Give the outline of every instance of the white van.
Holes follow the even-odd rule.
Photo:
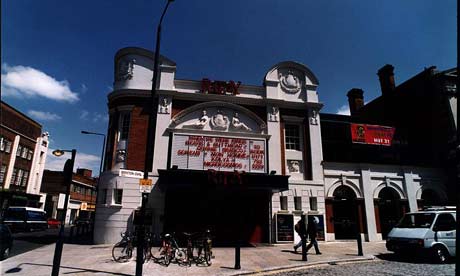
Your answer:
[[[429,208],[423,211],[411,213],[406,213],[399,223],[394,227],[388,235],[386,243],[387,250],[397,253],[414,253],[426,251],[432,255],[437,262],[444,263],[451,257],[456,257],[456,212],[455,207],[438,207],[434,208]]]
[[[12,232],[42,231],[47,229],[48,227],[46,216],[46,212],[41,209],[28,207],[19,207],[9,207],[5,214],[4,220],[4,224],[8,225]]]

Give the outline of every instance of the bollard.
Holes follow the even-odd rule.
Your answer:
[[[74,226],[71,226],[70,229],[69,238],[68,236],[69,241],[72,241],[73,240],[74,230]]]
[[[362,240],[360,231],[358,231],[357,236],[357,240],[358,252],[358,256],[363,256]]]
[[[241,269],[240,260],[240,245],[239,241],[238,241],[235,247],[235,264],[234,268],[237,269]]]
[[[306,243],[307,241],[306,236],[302,236],[301,241],[302,241],[301,245],[302,243],[302,261],[307,261],[307,256]]]

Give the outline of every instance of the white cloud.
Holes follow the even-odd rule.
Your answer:
[[[86,120],[89,114],[90,113],[86,110],[82,110],[80,113],[80,119],[85,120]]]
[[[341,115],[350,115],[350,110],[348,105],[345,105],[341,106],[341,107],[337,109],[336,114]]]
[[[38,120],[45,121],[57,121],[61,119],[61,116],[58,115],[54,113],[39,111],[34,110],[30,110],[26,113],[30,116]]]
[[[99,174],[100,160],[100,156],[93,155],[80,152],[77,151],[75,159],[74,170],[75,172],[77,168],[84,168],[92,170],[94,176]],[[48,150],[46,163],[45,168],[49,170],[62,171],[64,167],[65,161],[71,157],[70,152],[66,152],[63,156],[57,157],[52,154],[53,149],[49,148]]]
[[[85,84],[81,84],[81,89],[80,90],[82,94],[85,94],[88,90],[87,86]]]
[[[6,64],[2,64],[1,85],[2,92],[4,96],[8,96],[22,98],[43,97],[58,101],[69,102],[71,103],[79,100],[78,93],[72,92],[67,81],[59,81],[43,72],[31,67],[23,66],[9,66]]]
[[[80,113],[80,119],[83,120],[90,120],[95,123],[102,121],[103,122],[108,122],[109,117],[108,114],[102,114],[97,112],[93,112],[90,119],[90,112],[86,110],[82,110]]]
[[[100,121],[107,122],[109,118],[107,114],[104,115],[96,112],[94,113],[93,122],[98,122]]]

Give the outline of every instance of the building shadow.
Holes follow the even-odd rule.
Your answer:
[[[72,269],[77,271],[71,271],[63,273],[61,270],[61,274],[69,274],[86,272],[93,273],[103,273],[109,275],[130,276],[132,276],[132,274],[128,274],[117,272],[108,271],[92,269],[75,267],[65,266],[60,266],[60,269]],[[7,270],[5,271],[5,275],[7,274],[11,274],[18,273],[22,272],[22,267],[25,266],[37,266],[48,267],[52,268],[52,265],[47,264],[29,263],[21,263],[15,267]],[[17,275],[21,275],[23,274],[19,274]]]

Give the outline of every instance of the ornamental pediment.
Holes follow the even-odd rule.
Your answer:
[[[241,133],[266,134],[266,123],[255,114],[249,110],[240,106],[234,104],[222,102],[208,102],[206,103],[198,104],[184,110],[175,116],[171,121],[170,128],[179,129],[186,129],[200,131],[231,132],[232,133]]]

